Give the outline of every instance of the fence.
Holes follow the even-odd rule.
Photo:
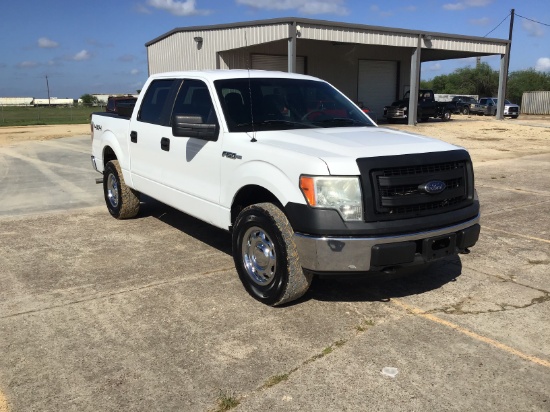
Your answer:
[[[524,92],[522,96],[522,100],[521,111],[524,114],[547,115],[550,114],[550,91],[534,91],[532,92]]]
[[[37,125],[62,124],[83,124],[89,122],[91,113],[104,110],[100,107],[73,106],[57,107],[32,107],[0,106],[0,126],[14,126]]]

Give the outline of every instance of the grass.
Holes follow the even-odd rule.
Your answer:
[[[89,123],[91,113],[105,110],[100,107],[71,106],[67,107],[28,107],[0,106],[0,126],[17,126],[40,125],[69,124],[84,124]]]
[[[236,398],[234,394],[228,392],[220,391],[220,393],[218,397],[218,409],[216,409],[216,412],[220,412],[227,411],[233,408],[234,408],[240,404],[240,401]]]

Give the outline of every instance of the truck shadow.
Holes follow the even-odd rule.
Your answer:
[[[301,298],[282,306],[286,307],[312,300],[331,302],[352,302],[387,301],[392,298],[401,297],[424,293],[439,288],[445,284],[454,281],[461,273],[462,269],[461,260],[457,255],[433,263],[430,267],[423,271],[411,274],[390,278],[386,275],[365,275],[349,277],[315,277],[309,291]],[[146,196],[142,195],[142,205],[137,219],[142,218],[153,217],[223,253],[232,256],[231,243],[231,235],[226,231],[214,227],[202,221]],[[238,277],[235,272],[235,279],[238,283]]]
[[[162,203],[154,199],[142,194],[140,210],[139,214],[136,218],[140,218],[153,217],[194,238],[232,257],[231,236],[227,231],[222,230]]]
[[[336,278],[315,278],[309,291],[304,298],[322,301],[343,301],[347,302],[366,301],[387,301],[392,298],[402,297],[424,293],[439,288],[447,283],[455,281],[462,274],[462,264],[459,256],[452,256],[435,262],[425,270],[414,273],[391,278],[384,278],[383,275],[372,277],[367,276],[344,279]]]

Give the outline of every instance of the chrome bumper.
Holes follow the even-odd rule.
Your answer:
[[[308,270],[316,272],[366,272],[371,270],[371,258],[373,246],[426,239],[458,232],[471,227],[479,223],[479,216],[461,224],[447,227],[441,229],[398,236],[374,237],[324,237],[312,236],[299,233],[294,233],[294,240],[298,250],[302,267]]]
[[[91,155],[91,160],[94,170],[98,171],[99,172],[98,168],[97,167],[96,160],[95,156]]]

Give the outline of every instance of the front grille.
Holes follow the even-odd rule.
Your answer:
[[[518,112],[518,107],[509,107],[508,109],[508,113],[512,114],[511,113],[517,114]]]
[[[387,108],[386,116],[389,117],[404,117],[405,114],[404,109],[401,109],[397,107],[391,106]]]
[[[362,186],[366,205],[365,220],[370,221],[391,220],[431,215],[450,211],[473,204],[473,174],[469,157],[465,151],[448,152],[386,157],[371,159],[357,159],[362,175]],[[445,183],[445,189],[438,193],[429,193],[425,188],[426,183],[436,181]],[[388,166],[383,165],[385,161]]]

